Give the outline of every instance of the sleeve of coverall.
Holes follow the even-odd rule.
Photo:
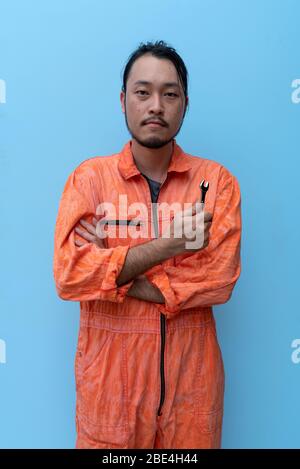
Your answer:
[[[87,242],[81,247],[75,246],[75,239],[83,241],[74,230],[81,218],[91,223],[95,212],[95,205],[93,201],[93,185],[90,179],[90,174],[94,172],[88,168],[84,170],[80,165],[68,177],[60,202],[55,230],[54,251],[53,270],[57,293],[63,300],[79,301],[102,300],[122,303],[129,289],[133,283],[134,279],[120,287],[116,285],[116,280],[124,264],[129,246],[119,246],[112,248],[102,249],[93,243]]]
[[[158,288],[165,298],[165,304],[159,305],[161,311],[166,314],[172,315],[184,309],[225,303],[230,299],[234,286],[240,274],[241,268],[240,254],[241,234],[241,199],[239,186],[237,180],[226,168],[222,167],[220,171],[216,199],[210,231],[210,237],[208,246],[185,258],[175,266],[160,264],[152,268],[145,274],[150,282]]]

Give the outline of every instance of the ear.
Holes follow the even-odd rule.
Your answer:
[[[122,112],[125,113],[125,100],[126,96],[124,91],[121,91],[120,93],[120,97]]]
[[[184,113],[182,119],[182,120],[184,119],[186,114],[187,108],[189,102],[189,98],[190,97],[186,96],[185,101],[185,106]]]

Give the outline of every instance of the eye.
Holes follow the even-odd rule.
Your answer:
[[[173,97],[179,96],[177,94],[170,92],[165,94],[170,95]]]
[[[136,94],[143,93],[139,95],[144,96],[146,92],[147,95],[147,91],[143,90],[138,90],[137,89]]]

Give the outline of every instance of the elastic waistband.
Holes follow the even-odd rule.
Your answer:
[[[123,303],[118,303],[98,301],[82,302],[81,304],[80,325],[87,327],[101,328],[117,332],[134,332],[159,334],[161,330],[161,314],[157,306],[149,302],[142,302],[133,298]],[[166,334],[178,329],[187,328],[198,328],[215,322],[211,306],[202,308],[195,308],[183,310],[171,317],[164,316],[166,321]]]

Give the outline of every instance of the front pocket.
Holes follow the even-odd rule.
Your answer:
[[[208,430],[214,426],[214,422],[217,423],[222,416],[219,415],[223,408],[225,385],[224,387],[225,379],[223,361],[215,330],[214,321],[207,324],[203,339],[203,343],[200,352],[198,352],[198,372],[195,392],[196,396],[194,403],[194,413],[201,422],[204,429]]]
[[[222,427],[223,415],[223,408],[222,408],[209,413],[196,414],[198,415],[196,417],[199,424],[200,431],[203,433],[213,433],[221,431]]]
[[[82,354],[77,361],[77,407],[79,427],[82,434],[92,442],[111,445],[111,447],[123,446],[126,440],[128,432],[127,364],[125,336],[102,329],[85,327],[86,336],[85,345],[77,352]]]

